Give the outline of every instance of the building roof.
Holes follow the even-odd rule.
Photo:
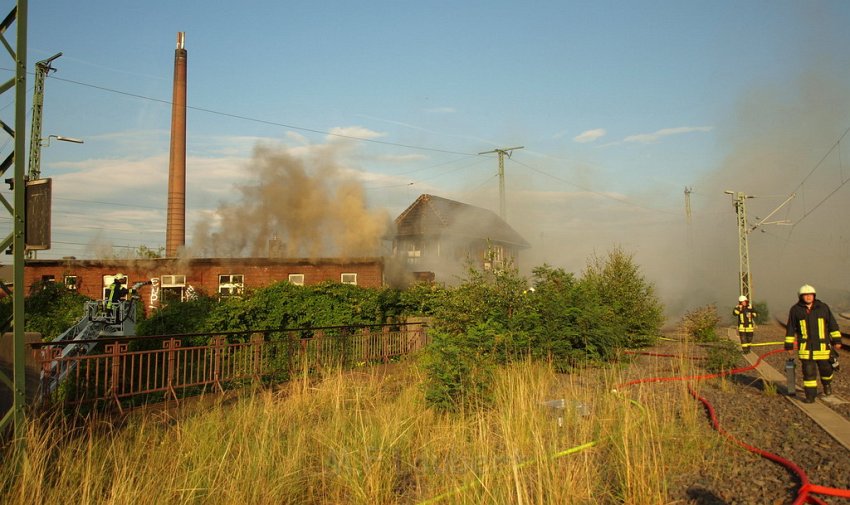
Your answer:
[[[396,235],[400,237],[426,235],[450,235],[491,241],[526,248],[530,247],[529,243],[495,213],[487,209],[428,194],[422,194],[404,211],[395,219]]]

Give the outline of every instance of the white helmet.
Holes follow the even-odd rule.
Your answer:
[[[810,294],[816,294],[816,291],[814,287],[810,285],[806,284],[806,285],[801,286],[798,292],[799,295]]]
[[[738,301],[741,302],[748,301],[748,298],[746,296],[742,295],[740,297],[739,295]]]

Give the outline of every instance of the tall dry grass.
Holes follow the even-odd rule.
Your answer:
[[[423,403],[422,378],[415,364],[350,372],[335,371],[320,379],[296,381],[279,390],[247,392],[231,404],[218,404],[206,410],[167,419],[138,415],[119,428],[96,426],[72,430],[57,420],[33,420],[26,431],[26,452],[8,452],[1,470],[2,502],[21,505],[67,503],[339,504],[414,503],[632,503],[667,503],[672,477],[701,468],[716,450],[717,438],[708,436],[704,418],[681,384],[636,386],[623,393],[610,393],[629,373],[624,368],[561,376],[541,364],[521,363],[499,372],[495,409],[475,409],[451,416],[436,414]],[[545,408],[543,401],[564,398],[564,410]],[[591,443],[595,444],[565,455],[562,451]]]

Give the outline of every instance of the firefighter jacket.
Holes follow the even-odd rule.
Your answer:
[[[109,287],[107,292],[106,301],[106,308],[110,309],[127,295],[128,291],[118,282],[113,282]]]
[[[830,356],[831,345],[841,343],[841,334],[837,323],[827,304],[815,299],[810,309],[801,301],[791,307],[786,327],[785,350],[793,350],[795,341],[798,343],[798,358],[808,360],[828,360]]]
[[[740,332],[753,332],[755,319],[757,315],[756,311],[749,306],[744,307],[738,304],[733,311],[733,315],[735,315],[737,319],[737,330]]]

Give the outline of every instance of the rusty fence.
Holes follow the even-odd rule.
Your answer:
[[[105,402],[116,405],[120,409],[150,402],[174,400],[212,390],[218,391],[253,383],[267,384],[284,382],[293,377],[335,367],[347,368],[368,363],[383,362],[422,349],[428,342],[427,328],[421,323],[375,326],[351,326],[164,336],[107,338],[89,341],[30,344],[41,366],[40,397],[43,403],[76,406]],[[97,344],[89,354],[62,351],[68,345],[80,346],[93,342]]]

